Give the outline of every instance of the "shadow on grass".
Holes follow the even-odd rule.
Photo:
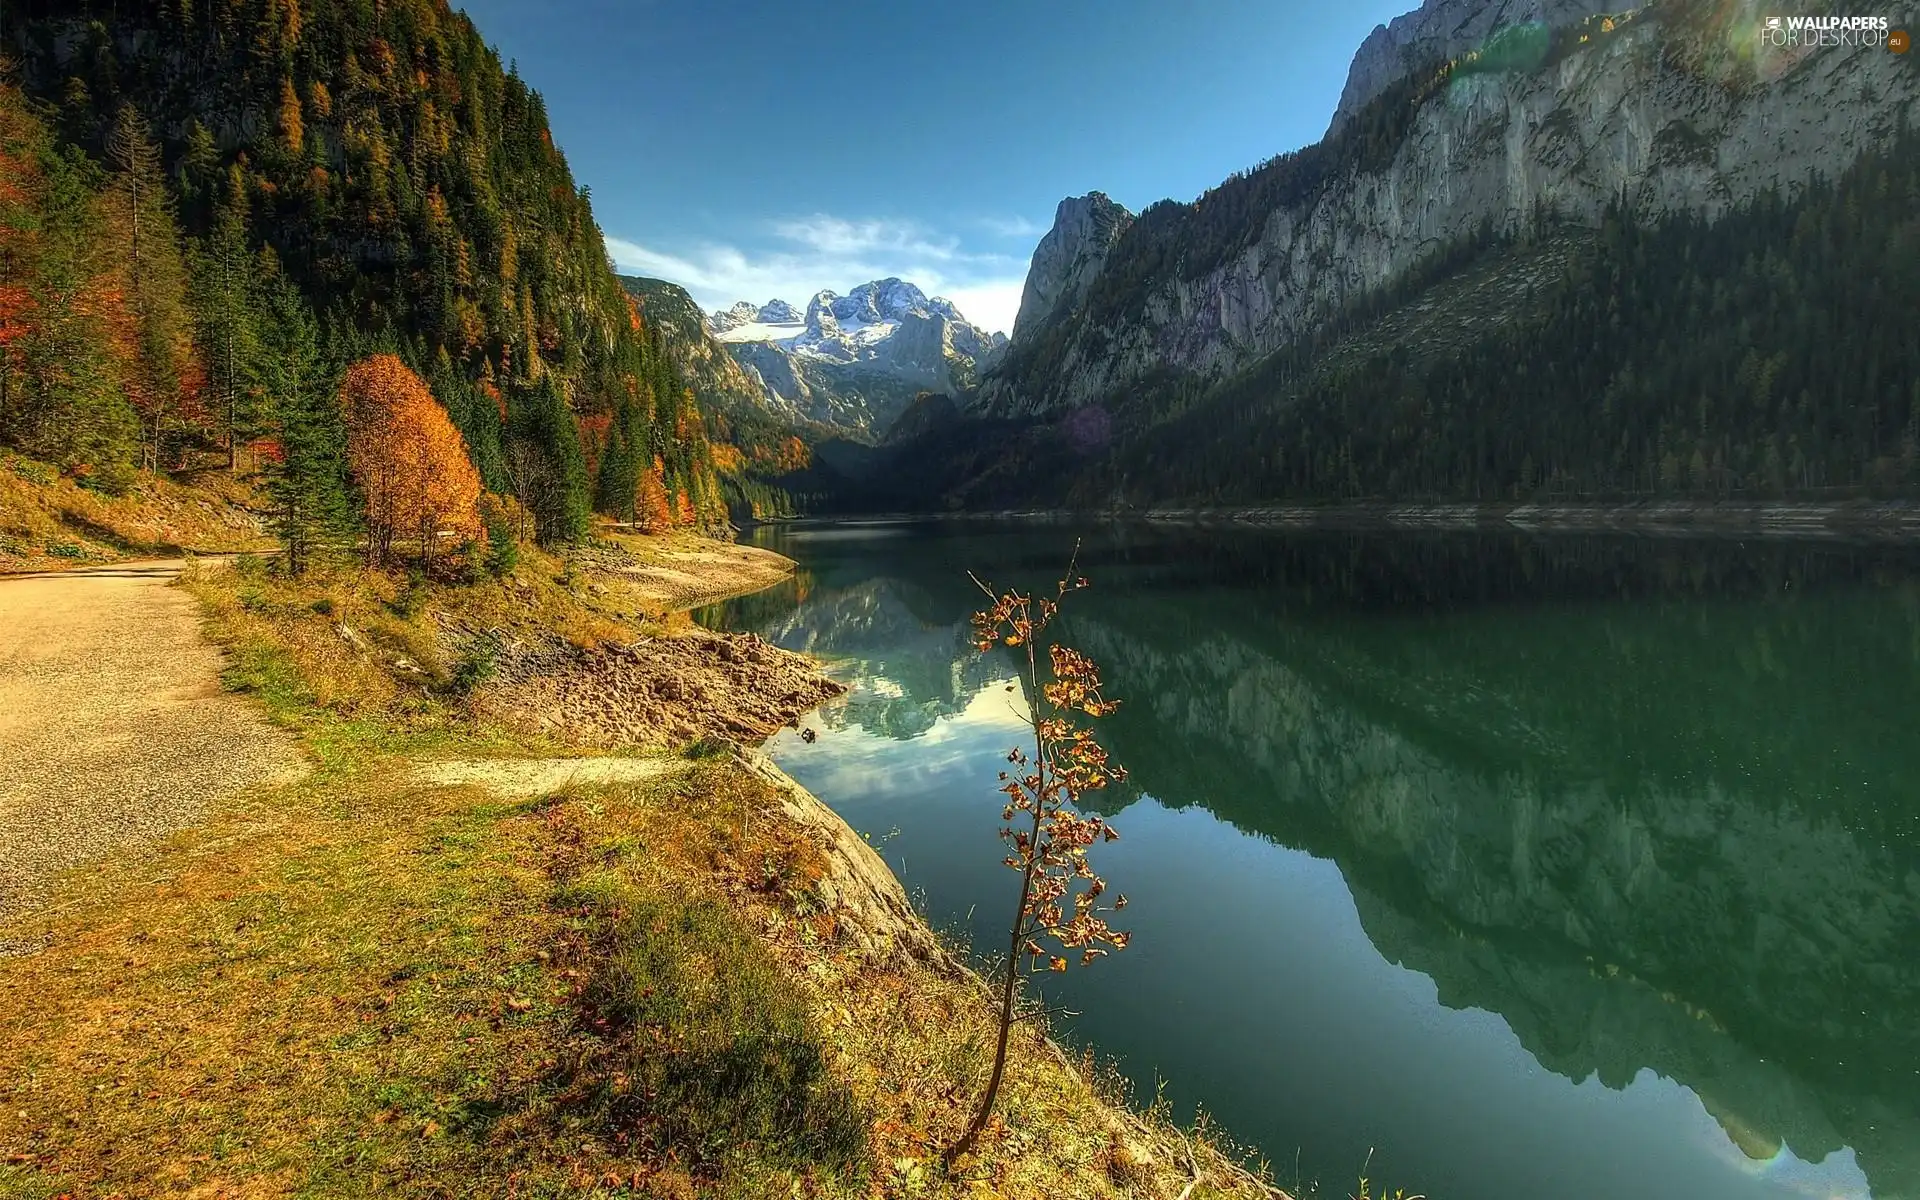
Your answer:
[[[822,1041],[812,1025],[805,1000],[785,977],[764,943],[719,901],[642,895],[616,874],[595,872],[566,883],[557,901],[579,915],[593,952],[579,999],[581,1014],[604,1038],[604,1056],[589,1069],[587,1102],[618,1132],[638,1141],[654,1154],[719,1174],[740,1166],[851,1172],[864,1161],[868,1121],[858,1102],[830,1074]]]

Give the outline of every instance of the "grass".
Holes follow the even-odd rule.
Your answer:
[[[207,552],[257,549],[269,543],[256,512],[261,503],[248,486],[223,472],[203,472],[192,485],[135,473],[119,495],[84,486],[46,464],[6,451],[0,451],[0,573],[63,568],[145,554],[176,553],[185,548]]]
[[[989,1000],[974,977],[869,948],[831,888],[827,851],[783,813],[775,787],[714,747],[696,745],[657,778],[508,802],[477,787],[426,786],[413,772],[422,757],[524,757],[554,749],[467,720],[454,686],[463,667],[429,634],[446,623],[551,619],[571,636],[594,637],[604,615],[533,585],[451,589],[427,582],[411,616],[392,603],[407,583],[342,569],[295,585],[248,563],[191,581],[229,658],[227,686],[257,695],[270,717],[300,734],[315,767],[303,782],[241,800],[203,827],[66,881],[42,953],[0,966],[0,1200],[145,1196],[1179,1197],[1266,1195],[1209,1142],[1118,1106],[1112,1075],[1076,1069],[1029,1027],[982,1150],[946,1171],[938,1152],[962,1127],[986,1072],[992,1029]]]

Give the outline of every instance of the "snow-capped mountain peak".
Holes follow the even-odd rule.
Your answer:
[[[709,329],[717,335],[755,322],[758,318],[759,308],[746,301],[741,301],[724,310],[715,312],[706,319]]]
[[[812,296],[804,309],[778,299],[758,306],[744,300],[708,317],[708,328],[742,363],[757,369],[772,393],[803,409],[808,407],[801,396],[786,396],[778,381],[790,381],[796,389],[860,395],[877,428],[884,428],[887,415],[873,404],[883,393],[889,398],[880,409],[893,409],[892,396],[899,394],[901,407],[918,390],[952,392],[968,384],[985,359],[1005,344],[1005,338],[974,327],[948,299],[928,297],[917,285],[894,276],[860,284],[844,295],[825,289]]]

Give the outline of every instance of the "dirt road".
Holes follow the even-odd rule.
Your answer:
[[[190,596],[167,585],[183,565],[175,559],[0,579],[0,955],[8,952],[10,924],[46,904],[58,874],[202,820],[221,800],[246,788],[293,777],[303,768],[291,739],[269,726],[249,703],[219,690],[220,654],[200,636],[197,608]]]

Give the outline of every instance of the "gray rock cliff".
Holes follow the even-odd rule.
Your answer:
[[[1099,191],[1060,201],[1053,226],[1042,239],[1033,254],[1012,333],[1014,341],[1031,332],[1064,305],[1078,304],[1106,261],[1107,251],[1132,219],[1130,213]]]
[[[1770,189],[1794,196],[1815,176],[1832,176],[1892,137],[1902,121],[1920,125],[1920,56],[1843,47],[1754,52],[1754,30],[1698,0],[1663,0],[1569,45],[1527,69],[1458,70],[1431,88],[1392,139],[1365,145],[1361,132],[1335,136],[1285,201],[1224,217],[1224,202],[1155,206],[1102,247],[1081,201],[1067,201],[1036,253],[1011,350],[983,380],[972,407],[991,414],[1039,414],[1119,398],[1156,373],[1219,380],[1310,334],[1356,299],[1394,283],[1422,260],[1488,226],[1512,233],[1539,221],[1594,227],[1609,204],[1621,199],[1645,219],[1690,212],[1711,220]],[[1472,32],[1514,5],[1463,6],[1448,1],[1421,9],[1409,31],[1454,12],[1473,13]],[[1044,319],[1063,324],[1044,355],[1023,351],[1023,339]],[[1358,62],[1349,88],[1357,96],[1376,86],[1386,73]],[[1125,253],[1131,275],[1092,286]],[[1217,189],[1230,200],[1254,189],[1245,178]],[[1195,254],[1194,244],[1209,239],[1220,253]],[[1281,161],[1262,171],[1300,170],[1302,163]]]
[[[1334,133],[1364,105],[1408,72],[1459,56],[1481,46],[1500,29],[1539,21],[1551,27],[1573,24],[1594,13],[1621,11],[1625,6],[1601,0],[1427,0],[1421,7],[1376,27],[1362,43],[1353,60],[1328,133]]]

